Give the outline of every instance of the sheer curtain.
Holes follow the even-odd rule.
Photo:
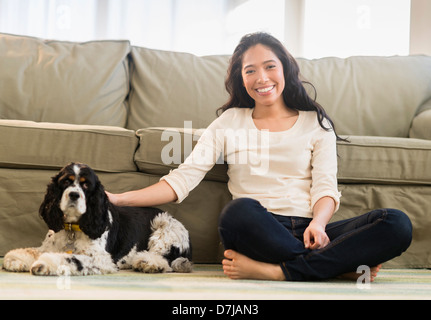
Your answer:
[[[134,45],[158,49],[190,52],[198,55],[231,54],[239,40],[244,34],[257,31],[268,31],[284,42],[295,57],[316,58],[327,56],[347,57],[353,55],[405,55],[409,54],[410,12],[411,0],[0,0],[0,32],[34,36],[44,38],[75,41],[86,41],[104,39],[128,39]]]
[[[0,0],[0,32],[11,33],[53,39],[76,41],[86,41],[102,39],[128,39],[135,45],[165,50],[185,51],[199,55],[220,54],[230,54],[242,35],[249,32],[260,31],[267,31],[280,38],[284,39],[284,0],[127,0]]]

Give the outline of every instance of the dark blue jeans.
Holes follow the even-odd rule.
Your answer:
[[[332,278],[348,272],[356,272],[358,266],[363,265],[373,267],[400,255],[409,247],[412,237],[412,225],[406,214],[398,210],[392,209],[378,209],[357,217],[328,224],[325,230],[331,242],[326,247],[316,250],[305,249],[303,242],[303,234],[310,222],[311,218],[291,217],[282,216],[269,213],[258,201],[248,198],[242,198],[231,201],[222,211],[219,223],[219,230],[225,249],[232,249],[258,261],[280,264],[287,280],[292,281],[299,281],[325,279]]]

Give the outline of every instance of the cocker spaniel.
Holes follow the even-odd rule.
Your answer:
[[[174,271],[179,272],[192,272],[191,245],[188,232],[182,224],[167,213],[155,208],[118,207],[110,203],[102,185],[94,171],[87,164],[71,163],[65,167],[53,178],[47,188],[46,195],[39,211],[41,216],[50,229],[40,248],[17,249],[8,252],[4,258],[3,268],[9,271],[20,272],[29,271],[33,274],[42,276],[61,275],[66,272],[70,275],[88,275],[113,273],[121,269],[131,269],[142,272],[150,273]]]

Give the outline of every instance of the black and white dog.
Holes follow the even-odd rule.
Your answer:
[[[40,214],[50,229],[41,247],[35,248],[18,249],[8,252],[4,258],[3,268],[9,271],[20,272],[30,271],[35,275],[85,275],[113,273],[121,269],[130,269],[150,273],[171,271],[180,272],[192,272],[191,246],[188,232],[182,224],[167,213],[155,208],[142,208],[118,207],[110,203],[102,185],[94,171],[89,166],[78,163],[71,163],[65,167],[53,178],[47,188],[47,192],[40,209]]]

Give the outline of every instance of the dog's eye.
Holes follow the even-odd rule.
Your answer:
[[[62,184],[68,186],[74,183],[75,177],[76,176],[71,175],[66,177],[62,180]]]
[[[79,180],[81,185],[83,189],[88,189],[89,185],[89,184],[86,178],[84,177],[80,177],[80,179]]]
[[[89,183],[86,179],[85,181],[81,182],[81,185],[83,189],[88,189],[89,187]]]

